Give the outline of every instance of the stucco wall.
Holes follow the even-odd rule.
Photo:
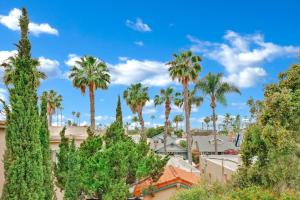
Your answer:
[[[225,183],[232,178],[230,177],[236,172],[233,170],[225,167],[222,167],[222,165],[215,163],[209,160],[206,160],[206,165],[201,167],[201,172],[202,174],[205,178],[207,180],[211,183],[212,183],[217,181],[221,183]]]
[[[166,189],[158,192],[153,195],[155,196],[149,196],[151,195],[144,197],[144,200],[168,200],[175,194],[178,189],[175,187],[171,187],[173,188]]]

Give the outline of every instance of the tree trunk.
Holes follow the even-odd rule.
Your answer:
[[[213,116],[212,114],[213,125],[214,137],[215,155],[218,155],[217,138],[216,122],[215,106],[215,100],[216,99],[212,98],[212,102],[211,104]]]
[[[49,122],[49,126],[52,126],[52,109],[49,113],[49,120],[48,118]]]
[[[178,132],[178,121],[175,122],[176,129]]]
[[[165,106],[165,120],[164,135],[164,151],[166,155],[167,153],[167,147],[166,149],[167,143],[168,127],[168,120],[170,113],[171,109],[170,105],[170,101],[168,100],[167,99]]]
[[[90,114],[91,130],[93,130],[94,132],[95,128],[95,112],[94,97],[94,88],[92,84],[89,89],[90,103]]]
[[[141,137],[144,142],[145,140],[146,142],[147,138],[145,131],[144,122],[142,114],[142,109],[140,108],[138,112],[138,116],[141,127]]]
[[[62,127],[62,110],[60,110],[60,123]]]
[[[190,115],[188,101],[188,87],[187,83],[185,84],[184,85],[184,108],[185,112],[186,126],[187,145],[188,157],[188,161],[191,165],[192,164],[192,160],[191,147],[192,144],[191,143],[190,124]]]
[[[59,116],[58,111],[58,109],[56,112],[57,124],[56,126],[59,126],[59,119],[58,114]]]

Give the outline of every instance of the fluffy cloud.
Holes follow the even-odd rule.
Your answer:
[[[129,85],[135,83],[141,82],[143,84],[150,86],[165,86],[171,84],[171,79],[169,78],[168,67],[163,62],[147,60],[142,60],[144,61],[133,59],[126,59],[114,65],[109,64],[109,66],[112,78],[112,83],[115,84]]]
[[[126,26],[136,31],[143,32],[150,32],[152,31],[150,27],[148,26],[150,25],[148,25],[141,20],[143,19],[137,18],[135,22],[128,19],[126,21]]]
[[[39,57],[39,59],[38,59],[40,63],[39,70],[43,72],[47,75],[48,78],[57,78],[61,76],[62,75],[61,71],[59,67],[59,62],[57,60],[53,60],[43,57]]]
[[[21,15],[21,10],[17,8],[15,8],[11,10],[8,15],[0,15],[0,23],[7,27],[8,28],[15,31],[19,30],[19,19]],[[39,24],[31,22],[29,24],[29,30],[32,34],[37,36],[43,33],[47,34],[58,35],[58,30],[52,27],[47,23],[43,23]]]
[[[57,78],[61,77],[61,71],[59,67],[59,62],[56,60],[49,59],[42,56],[38,58],[38,59],[40,63],[39,69],[46,74],[48,78]],[[7,61],[8,58],[13,56],[17,54],[17,51],[15,50],[11,50],[13,51],[0,51],[0,64]],[[1,67],[1,74],[3,70]]]
[[[291,46],[281,46],[270,42],[266,42],[263,35],[259,34],[242,35],[233,31],[227,31],[224,36],[224,43],[215,43],[207,41],[202,41],[190,35],[186,36],[192,43],[191,48],[194,52],[198,52],[211,59],[216,61],[225,67],[227,74],[226,80],[240,87],[249,87],[253,86],[261,79],[267,75],[266,71],[261,66],[264,62],[269,62],[276,58],[281,57],[294,55],[299,49],[299,47]]]
[[[69,54],[68,57],[67,61],[66,59],[64,63],[68,66],[72,67],[72,66],[76,65],[76,61],[80,60],[80,56],[79,56],[75,54]]]
[[[11,50],[13,51],[0,51],[0,64],[1,64],[6,61],[7,61],[8,58],[13,56],[17,54],[17,51],[15,50]]]
[[[138,46],[144,46],[144,45],[143,41],[137,41],[133,43],[136,44]]]

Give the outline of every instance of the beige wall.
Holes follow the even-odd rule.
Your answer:
[[[226,183],[229,179],[230,181],[231,177],[235,172],[235,170],[230,169],[223,165],[223,168],[222,165],[216,163],[209,160],[206,160],[206,164],[203,166],[201,166],[201,173],[203,177],[211,183],[215,182],[217,181],[221,183]]]
[[[169,188],[165,190],[160,191],[154,194],[154,196],[146,196],[145,195],[144,200],[168,200],[175,194],[178,189],[175,187],[171,187],[173,188]]]

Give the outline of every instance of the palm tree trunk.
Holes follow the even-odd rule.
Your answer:
[[[48,126],[51,126],[51,114],[52,113],[48,112]]]
[[[144,142],[145,140],[146,142],[147,138],[145,131],[144,122],[142,114],[142,110],[140,109],[138,112],[138,116],[141,127],[141,137]]]
[[[215,110],[215,106],[212,106],[213,117],[212,115],[213,119],[213,124],[214,138],[215,153],[216,156],[218,154],[217,145],[217,137],[216,122],[216,117]]]
[[[60,110],[60,123],[62,127],[62,110]]]
[[[165,110],[165,120],[164,135],[164,150],[165,154],[167,154],[167,150],[166,145],[167,147],[167,142],[168,126],[168,120],[171,108],[170,106],[170,102],[168,101],[166,101]]]
[[[58,109],[56,112],[57,124],[56,126],[58,126],[59,121],[58,114]]]
[[[188,158],[188,162],[191,164],[192,164],[192,160],[191,147],[191,142],[190,125],[190,115],[188,101],[188,85],[186,84],[184,84],[184,103],[185,117],[186,127],[187,143]]]
[[[49,113],[49,126],[52,126],[52,109]]]
[[[177,132],[178,130],[178,121],[175,122],[176,130]]]
[[[91,129],[94,130],[95,130],[95,113],[94,98],[94,89],[91,85],[90,88],[89,92],[90,100],[90,113]]]

